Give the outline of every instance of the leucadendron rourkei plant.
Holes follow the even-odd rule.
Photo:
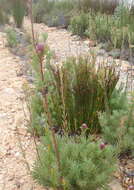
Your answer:
[[[127,95],[125,93],[118,90],[119,91],[114,92],[113,95],[112,101],[110,103],[113,107],[114,108],[110,115],[108,117],[106,113],[101,113],[99,119],[102,129],[102,135],[105,141],[112,145],[116,147],[116,152],[117,152],[119,156],[123,154],[130,153],[134,155],[134,96],[128,99]]]
[[[45,75],[43,75],[44,80],[43,84],[40,80],[40,75],[39,73],[40,69],[38,63],[39,60],[34,55],[33,61],[34,69],[36,70],[35,74],[36,78],[36,86],[39,95],[40,91],[40,88],[44,88],[45,93],[47,93],[48,103],[48,107],[51,117],[52,121],[52,125],[57,131],[61,129],[65,131],[70,135],[79,134],[81,133],[81,127],[84,122],[88,127],[87,133],[93,133],[100,132],[101,129],[98,118],[98,112],[102,112],[110,109],[108,102],[116,85],[118,81],[118,75],[115,71],[114,65],[108,67],[103,63],[97,67],[96,62],[96,58],[94,55],[88,56],[76,57],[68,58],[64,63],[57,65],[51,64],[50,59],[50,52],[46,50],[47,54],[45,58],[46,63],[45,66]],[[39,117],[33,117],[33,120],[41,120],[47,121],[43,113],[39,111]],[[36,122],[32,122],[37,124],[33,128],[40,133],[38,135],[45,135],[41,134],[42,128],[41,126],[40,130],[35,128],[40,126]],[[37,95],[36,98],[39,97],[38,104],[40,101],[40,108],[42,107],[42,103],[41,96]],[[34,113],[39,110],[39,108],[37,108]]]
[[[11,28],[8,28],[5,30],[7,38],[7,43],[10,48],[12,48],[17,47],[18,43],[19,43],[17,39],[17,34],[15,30]]]
[[[21,28],[23,23],[24,17],[26,13],[26,7],[27,1],[25,0],[11,0],[10,5],[11,3],[11,12],[14,19],[14,21],[16,25],[16,27]]]
[[[8,0],[0,0],[0,25],[3,25],[9,22],[10,12],[10,5],[9,7],[10,3]]]
[[[34,165],[32,174],[35,181],[46,188],[50,188],[58,190],[89,190],[105,189],[109,189],[108,186],[109,180],[111,179],[112,175],[115,170],[115,166],[116,160],[114,155],[115,153],[113,147],[109,145],[105,145],[100,142],[94,142],[89,138],[85,138],[84,133],[80,136],[72,137],[69,138],[68,136],[64,135],[64,137],[58,136],[56,135],[57,140],[58,148],[60,155],[61,173],[59,174],[57,166],[54,148],[52,143],[50,131],[46,130],[46,135],[42,138],[41,143],[38,149],[39,151],[40,161],[37,159]],[[60,175],[62,176],[61,185],[60,187],[58,180]]]
[[[44,57],[46,57],[46,62],[47,64],[50,60],[52,55],[48,47],[45,42],[43,42],[35,44],[35,50],[32,55],[31,63],[30,63],[32,66],[32,71],[34,79],[34,88],[32,89],[32,93],[30,97],[28,97],[29,101],[29,108],[31,117],[30,118],[31,121],[30,122],[29,131],[33,134],[37,136],[43,136],[45,133],[45,128],[43,128],[47,125],[48,119],[46,113],[44,110],[44,105],[43,96],[43,90],[45,93],[45,89],[47,93],[47,85],[45,84],[44,77],[45,75],[44,70],[46,73],[46,70],[44,68]],[[46,67],[46,64],[45,65]]]
[[[50,62],[50,50],[41,44],[36,45],[36,55],[33,56],[33,62],[35,74],[35,91],[38,95],[38,97],[41,101],[38,103],[42,106],[43,105],[44,110],[40,110],[45,119],[43,125],[39,124],[44,131],[42,140],[38,149],[37,147],[38,156],[36,161],[34,164],[32,173],[34,180],[43,186],[49,188],[53,188],[57,190],[73,190],[77,189],[81,190],[98,189],[96,188],[106,189],[113,172],[114,172],[115,158],[115,153],[113,147],[100,142],[93,142],[91,138],[86,138],[87,134],[86,134],[89,129],[87,122],[81,124],[78,128],[82,135],[76,135],[73,137],[68,137],[65,132],[62,138],[60,135],[56,135],[54,125],[59,120],[55,116],[54,109],[59,111],[56,116],[60,118],[61,116],[61,128],[63,125],[63,130],[68,132],[69,131],[73,131],[68,124],[70,122],[67,115],[69,110],[77,111],[71,104],[81,103],[83,107],[78,107],[80,112],[82,108],[87,108],[84,103],[86,103],[83,94],[86,98],[90,91],[95,93],[102,98],[92,105],[99,107],[98,101],[103,101],[103,105],[108,104],[106,101],[105,96],[109,96],[112,92],[118,80],[118,78],[113,67],[108,67],[107,69],[103,66],[96,66],[96,60],[94,56],[86,57],[70,58],[61,65],[52,65]],[[56,140],[56,148],[53,139],[52,131]],[[48,108],[46,105],[45,98],[47,98]],[[70,106],[66,108],[67,104],[67,100]],[[99,86],[101,91],[96,90]],[[78,100],[75,94],[79,95]],[[78,94],[82,89],[82,94]],[[75,111],[70,113],[75,115]],[[48,118],[48,113],[52,115]],[[77,127],[73,129],[77,131]],[[39,108],[36,102],[35,105]],[[48,121],[51,117],[51,122]],[[92,100],[94,97],[92,93]],[[86,88],[87,92],[83,89]],[[91,86],[93,88],[87,88]],[[64,127],[68,127],[68,130]],[[34,115],[33,119],[35,119]]]

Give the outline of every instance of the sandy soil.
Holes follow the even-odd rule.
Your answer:
[[[35,156],[35,151],[33,140],[31,136],[27,132],[26,123],[27,125],[26,119],[24,115],[23,108],[25,104],[24,100],[24,96],[22,86],[25,81],[24,77],[17,77],[17,73],[20,68],[20,61],[19,57],[12,55],[6,47],[5,49],[5,34],[0,32],[0,190],[29,190],[36,189],[40,190],[40,188],[35,186],[30,177],[27,169],[26,164],[19,145],[19,137],[22,141],[22,146],[26,153],[26,157],[31,167]],[[19,129],[17,131],[16,125]]]

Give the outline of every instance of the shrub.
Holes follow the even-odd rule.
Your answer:
[[[0,24],[3,24],[8,23],[9,19],[9,14],[6,12],[9,12],[9,2],[6,0],[0,0]]]
[[[24,15],[25,17],[26,5],[26,1],[24,0],[25,1],[19,0],[12,0],[11,5],[12,13],[15,23],[18,28],[21,28],[23,23]]]
[[[43,22],[49,26],[63,26],[67,27],[69,23],[72,13],[73,8],[74,10],[74,5],[75,3],[69,0],[56,1],[52,0],[53,1],[44,0],[40,0],[34,4],[33,10],[34,14],[34,18],[35,22]]]
[[[5,24],[7,21],[7,17],[6,19],[5,14],[0,8],[0,24]]]
[[[134,28],[133,19],[134,17],[128,9],[123,7],[123,8],[117,7],[117,8],[114,15],[108,15],[100,13],[96,13],[96,14],[93,13],[89,13],[89,22],[88,26],[89,26],[85,33],[91,39],[96,40],[100,42],[108,42],[112,47],[116,48],[129,47],[129,46],[134,44]]]
[[[86,57],[70,58],[64,63],[60,66],[55,67],[49,63],[45,76],[46,85],[48,88],[48,95],[49,107],[52,117],[53,121],[53,125],[57,127],[62,128],[70,133],[79,133],[81,125],[86,122],[90,132],[100,131],[100,126],[98,120],[98,112],[106,110],[106,99],[111,97],[111,95],[115,87],[118,80],[118,77],[115,72],[114,67],[105,68],[105,66],[100,66],[97,70],[95,63],[96,61],[94,57]]]
[[[92,10],[96,12],[100,12],[105,13],[112,14],[117,6],[118,6],[119,2],[115,0],[82,0],[81,2],[80,0],[80,5],[82,6],[80,6],[82,10],[88,12],[90,10]]]
[[[58,10],[54,10],[54,11],[47,15],[44,15],[43,19],[42,21],[50,27],[56,27],[60,26],[66,28],[67,28],[70,22],[71,16],[72,15],[74,14],[70,12],[66,13],[61,11],[61,12]]]
[[[118,19],[120,27],[123,26],[124,26],[130,23],[130,21],[131,13],[129,9],[122,4],[121,4],[118,6],[117,7],[114,12],[114,16],[117,20]]]
[[[81,36],[81,37],[85,35],[85,33],[89,26],[89,19],[88,14],[81,13],[80,16],[74,16],[72,19],[69,27],[73,34],[75,34]]]
[[[33,96],[31,96],[30,112],[31,114],[31,121],[29,129],[29,133],[30,131],[33,135],[40,136],[44,135],[45,133],[44,127],[46,123],[45,124],[44,115],[43,103],[42,101],[41,94],[36,92],[35,92]]]
[[[110,41],[111,34],[111,30],[114,24],[114,19],[112,18],[113,17],[105,14],[97,13],[95,14],[90,14],[89,17],[89,27],[87,31],[88,35],[91,39],[103,42]]]
[[[111,41],[113,41],[114,47],[120,48],[124,46],[127,47],[132,44],[134,43],[134,26],[133,22],[134,16],[129,9],[125,7],[122,5],[121,5],[117,7],[114,14],[114,19],[115,17],[116,21],[111,31]]]
[[[115,159],[114,158],[114,151],[111,146],[107,146],[101,150],[99,143],[95,143],[87,139],[83,136],[75,138],[61,137],[57,136],[58,145],[60,156],[61,173],[59,174],[57,166],[55,152],[52,143],[51,139],[50,134],[46,134],[42,139],[42,143],[39,148],[39,157],[40,159],[35,162],[33,169],[33,177],[37,182],[45,187],[51,187],[55,189],[77,190],[90,190],[105,189],[109,181],[111,175],[114,170]],[[59,188],[59,184],[58,182],[59,176],[62,176],[62,187]]]
[[[97,132],[101,131],[100,125],[98,119],[98,113],[106,110],[108,106],[108,102],[115,87],[118,81],[118,76],[115,72],[114,66],[106,67],[104,63],[97,68],[96,61],[96,57],[93,55],[89,57],[89,56],[74,58],[75,57],[69,58],[60,66],[55,66],[50,63],[50,52],[48,51],[46,55],[46,62],[47,62],[44,76],[44,80],[43,84],[40,80],[40,75],[39,60],[35,55],[33,58],[33,63],[32,63],[36,78],[35,83],[37,91],[40,93],[42,88],[47,92],[48,103],[49,107],[49,111],[51,115],[52,120],[52,124],[55,128],[59,129],[63,129],[69,134],[76,134],[81,132],[81,126],[84,122],[88,127],[87,134],[90,132]],[[36,121],[33,129],[41,135],[42,131],[42,126],[40,126],[39,120],[35,118],[39,118],[42,120],[42,116],[44,115],[44,119],[43,120],[47,121],[45,114],[43,111],[38,114],[38,109],[36,107],[37,103],[33,102],[37,115],[32,117]],[[43,105],[37,105],[41,108]]]
[[[38,23],[43,22],[43,18],[45,14],[50,14],[51,10],[52,10],[55,3],[56,2],[45,0],[40,0],[34,4],[33,7],[33,14],[35,22],[40,22]]]
[[[132,151],[130,152],[134,153],[134,116],[134,102],[130,103],[126,103],[129,102],[127,98],[124,94],[122,94],[118,97],[116,96],[118,100],[113,101],[114,105],[116,105],[116,110],[113,110],[111,114],[109,116],[105,113],[101,114],[100,119],[100,123],[102,127],[102,130],[105,141],[117,147],[117,151],[119,154],[124,153],[128,151]],[[115,102],[117,101],[119,100],[120,101],[116,104]]]
[[[35,88],[30,95],[31,96],[27,95],[27,99],[29,107],[30,115],[30,124],[28,130],[33,134],[37,136],[43,136],[45,131],[44,128],[47,124],[47,119],[44,111],[43,104],[43,98],[41,92],[42,87],[44,87],[44,83],[41,81],[40,68],[39,61],[40,61],[38,56],[36,54],[32,54],[30,66],[31,64],[32,68],[30,67],[32,70],[32,74],[34,78],[34,86]],[[50,60],[51,54],[48,47],[46,45],[45,48],[45,53],[44,51],[47,61],[49,61]],[[44,46],[43,45],[47,39],[48,36],[47,33],[43,33],[41,37],[43,42],[43,43],[41,43],[41,47],[37,47],[40,49]]]
[[[112,109],[113,110],[118,110],[116,111],[123,110],[127,110],[128,108],[128,100],[126,96],[126,93],[122,91],[124,90],[121,88],[117,89],[117,87],[113,92],[111,98],[109,102],[110,106]]]
[[[7,38],[8,46],[12,48],[17,46],[18,42],[17,43],[17,38],[16,33],[13,29],[9,28],[7,30],[6,28],[6,32]]]

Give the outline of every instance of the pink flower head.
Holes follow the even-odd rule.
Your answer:
[[[130,185],[128,188],[128,190],[134,190],[134,185]]]
[[[36,51],[39,53],[43,53],[44,51],[45,46],[44,45],[43,43],[40,43],[36,45]]]
[[[84,129],[87,129],[88,128],[87,124],[83,123],[81,127]]]
[[[105,143],[101,143],[99,146],[102,151],[106,146],[106,144]]]

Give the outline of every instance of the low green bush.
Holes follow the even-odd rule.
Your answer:
[[[100,148],[100,142],[96,143],[91,141],[83,136],[76,137],[74,138],[70,138],[65,136],[63,137],[57,136],[58,149],[60,154],[60,173],[59,173],[57,165],[56,157],[54,149],[52,142],[51,135],[47,133],[42,139],[41,144],[38,149],[39,153],[39,160],[38,158],[33,167],[33,177],[37,182],[45,187],[57,189],[76,190],[89,190],[106,189],[112,174],[115,169],[115,164],[114,149],[109,145],[103,148],[104,149]],[[59,179],[60,175],[62,179],[62,184],[59,185]]]
[[[7,23],[8,20],[4,12],[0,9],[0,24],[4,24]]]
[[[117,7],[114,14],[114,17],[116,21],[112,29],[111,34],[111,41],[113,41],[114,47],[120,48],[121,47],[126,46],[124,47],[128,47],[133,44],[134,44],[134,25],[133,21],[134,17],[133,13],[127,8],[122,5],[121,5]]]
[[[33,7],[34,19],[37,23],[43,22],[49,26],[63,26],[67,27],[70,21],[70,19],[73,13],[75,3],[69,0],[57,1],[39,0],[39,1],[35,3]]]
[[[8,0],[0,0],[0,24],[2,24],[2,25],[9,22],[9,14],[10,10],[9,12],[10,8],[9,10],[9,4]]]
[[[42,87],[43,88],[47,89],[47,95],[48,99],[49,111],[51,115],[52,121],[52,125],[56,128],[65,130],[69,134],[79,134],[81,131],[81,127],[84,122],[88,127],[87,133],[100,132],[101,129],[98,118],[98,112],[102,112],[105,111],[109,100],[116,85],[118,81],[118,76],[115,72],[114,66],[106,68],[104,63],[99,67],[97,69],[96,62],[96,57],[92,55],[74,58],[68,58],[62,65],[56,66],[47,62],[44,77],[45,81],[43,84],[40,80],[40,76],[39,71],[40,71],[38,58],[34,57],[33,62],[33,67],[35,74],[36,79],[35,84],[38,92],[40,93]],[[37,118],[41,118],[39,119],[42,120],[42,115],[47,124],[47,119],[43,111],[32,118],[35,120],[33,128],[36,132],[40,133],[38,135],[44,135],[44,133],[42,134],[42,127],[39,122],[37,125]],[[41,110],[42,105],[38,105],[36,114],[39,108]],[[33,102],[35,109],[37,104]],[[48,60],[49,58],[49,52],[48,54]]]
[[[45,134],[44,126],[46,125],[45,121],[44,120],[44,113],[43,104],[42,100],[41,95],[40,93],[35,92],[33,96],[31,96],[30,113],[31,111],[31,121],[29,129],[29,133],[30,131],[33,135],[37,136],[41,136]]]
[[[14,30],[10,28],[7,28],[9,29],[5,29],[7,30],[5,31],[7,36],[7,40],[8,46],[12,48],[17,46],[18,42],[17,40],[17,36],[15,30]]]
[[[24,18],[26,11],[26,1],[25,0],[21,1],[23,0],[12,0],[11,3],[11,12],[15,22],[16,26],[16,27],[21,28],[23,23]]]
[[[117,97],[117,94],[116,97],[118,99],[114,99],[114,97],[112,102],[111,102],[114,106],[116,110],[113,110],[111,114],[109,115],[108,115],[105,113],[101,114],[100,119],[100,123],[102,128],[103,136],[106,142],[107,142],[115,146],[116,146],[118,154],[124,153],[128,151],[129,151],[134,154],[134,101],[132,102],[129,101],[124,93],[122,93],[119,97],[119,92]]]
[[[93,14],[89,14],[89,26],[87,31],[86,32],[89,37],[90,38],[94,40],[97,40],[99,42],[108,42],[112,39],[110,39],[111,35],[111,31],[114,25],[114,21],[115,22],[113,17],[109,15],[98,13],[91,13]]]
[[[50,14],[51,12],[52,9],[53,11],[53,7],[55,3],[55,2],[50,1],[46,0],[40,0],[34,4],[33,5],[33,11],[34,21],[38,23],[43,22],[43,18],[45,14]]]
[[[84,11],[89,12],[91,10],[95,11],[96,13],[98,12],[110,14],[114,13],[115,8],[118,6],[119,2],[120,1],[112,0],[82,0],[78,1],[80,2],[80,8]]]
[[[71,20],[70,25],[69,27],[73,34],[74,34],[78,35],[82,37],[82,36],[86,36],[85,35],[86,30],[89,28],[89,19],[88,14],[81,13],[79,16],[74,16]]]
[[[50,77],[48,83],[56,85],[51,85],[50,90],[48,88],[50,111],[54,120],[54,125],[59,127],[64,128],[68,131],[74,133],[79,131],[82,124],[86,123],[88,127],[90,132],[100,131],[100,126],[98,120],[98,112],[106,110],[106,95],[109,100],[118,80],[118,76],[116,75],[113,67],[106,68],[103,66],[98,69],[96,69],[95,61],[97,60],[91,57],[81,57],[68,59],[65,63],[63,63],[61,67],[57,67],[56,69],[52,66],[48,69],[48,73]]]

